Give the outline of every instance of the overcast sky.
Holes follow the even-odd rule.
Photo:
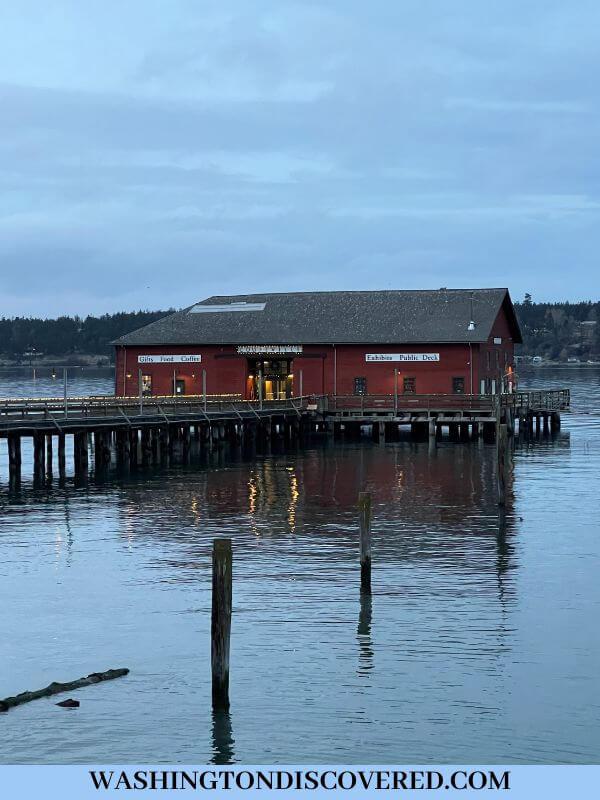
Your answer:
[[[327,289],[509,286],[516,300],[529,290],[537,300],[600,297],[600,190],[599,182],[600,4],[595,0],[435,0],[330,0],[320,3],[273,0],[76,0],[21,0],[0,4],[0,315],[94,313],[125,309],[179,307],[214,293]]]

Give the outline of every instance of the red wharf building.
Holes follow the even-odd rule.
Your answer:
[[[451,394],[493,394],[514,389],[514,345],[523,341],[508,289],[310,292],[211,297],[115,340],[116,352],[116,396],[155,395],[227,395],[243,399],[280,399],[302,395],[334,395]]]

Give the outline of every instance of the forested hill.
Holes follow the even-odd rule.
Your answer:
[[[121,336],[158,319],[174,310],[164,311],[143,311],[106,314],[99,317],[89,316],[85,318],[63,316],[55,319],[21,318],[0,318],[0,355],[6,358],[29,362],[33,354],[51,356],[82,355],[102,355],[111,357],[114,353],[110,342]]]
[[[17,362],[29,363],[32,358],[89,355],[113,357],[113,349],[110,342],[120,336],[152,322],[174,310],[143,311],[108,314],[98,317],[89,316],[82,318],[65,316],[54,319],[20,318],[0,318],[0,357]],[[519,351],[525,355],[539,355],[546,359],[563,360],[574,358],[599,360],[600,356],[600,302],[561,303],[535,303],[528,294],[524,301],[516,304],[516,309],[524,337],[524,344]]]
[[[524,301],[514,304],[523,334],[524,343],[518,351],[523,355],[538,356],[548,360],[565,360],[572,358],[600,360],[600,302],[579,302],[533,303],[530,295],[525,295]]]

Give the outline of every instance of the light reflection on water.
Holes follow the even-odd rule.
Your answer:
[[[493,446],[444,444],[429,454],[427,444],[345,444],[258,456],[253,461],[222,453],[193,466],[142,472],[129,478],[72,486],[33,490],[28,451],[24,450],[23,486],[18,496],[7,493],[5,446],[0,454],[0,697],[110,667],[130,666],[131,676],[78,692],[81,708],[69,714],[43,699],[0,716],[0,761],[5,762],[325,762],[597,762],[599,749],[598,524],[600,413],[600,372],[592,370],[537,371],[521,379],[532,386],[572,385],[576,408],[558,436],[519,446],[515,453],[511,499],[504,516],[496,507]],[[231,712],[213,717],[210,704],[210,555],[212,538],[231,535],[234,543],[234,607],[231,672]],[[359,599],[356,499],[360,489],[373,491],[373,600]],[[111,385],[96,383],[85,391],[111,391]]]

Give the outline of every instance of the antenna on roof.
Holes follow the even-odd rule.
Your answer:
[[[473,301],[473,291],[470,294],[470,320],[467,328],[469,332],[470,331],[474,331],[476,327],[476,324],[474,320]]]

